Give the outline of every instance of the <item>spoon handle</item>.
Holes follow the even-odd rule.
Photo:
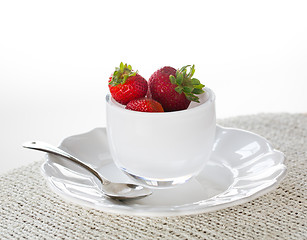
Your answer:
[[[42,151],[64,157],[69,160],[70,160],[75,163],[88,170],[89,171],[99,179],[103,185],[109,184],[110,182],[106,179],[104,178],[94,169],[77,158],[59,148],[43,142],[37,141],[30,141],[32,142],[27,142],[22,145],[25,148]]]

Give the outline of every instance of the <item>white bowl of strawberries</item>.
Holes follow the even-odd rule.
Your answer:
[[[132,70],[132,66],[121,63],[120,67],[116,68],[109,81],[110,94],[106,96],[107,108],[107,132],[109,144],[113,160],[119,168],[139,182],[152,187],[168,187],[183,183],[199,173],[209,159],[215,138],[216,119],[215,108],[215,96],[212,90],[203,86],[199,80],[193,77],[195,70],[194,66],[186,66],[177,70],[171,67],[163,67],[152,74],[148,82],[140,75]]]

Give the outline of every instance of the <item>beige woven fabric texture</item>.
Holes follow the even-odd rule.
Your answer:
[[[285,153],[288,172],[286,177],[277,189],[250,202],[215,212],[189,216],[162,218],[137,217],[108,214],[104,212],[83,207],[69,203],[63,200],[49,189],[40,173],[41,161],[9,172],[0,177],[0,239],[243,239],[307,239],[306,218],[306,194],[307,130],[307,115],[301,114],[259,114],[251,116],[243,116],[218,121],[221,125],[245,129],[260,134],[269,140],[274,147]]]

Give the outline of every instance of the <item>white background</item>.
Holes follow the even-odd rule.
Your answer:
[[[151,73],[165,65],[170,65],[176,68],[189,64],[196,64],[195,77],[199,78],[204,84],[215,91],[217,98],[217,118],[265,112],[307,112],[307,70],[307,1],[166,1],[55,1],[18,1],[0,1],[0,108],[1,112],[0,125],[0,173],[8,170],[40,159],[44,154],[20,148],[23,142],[29,140],[41,140],[57,145],[64,137],[88,131],[96,127],[105,126],[105,96],[108,90],[107,81],[114,68],[122,61],[130,64],[148,79]]]

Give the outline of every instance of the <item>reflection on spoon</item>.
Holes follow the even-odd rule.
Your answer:
[[[53,146],[49,144],[37,141],[33,141],[29,142],[23,143],[23,147],[26,148],[45,152],[61,156],[77,164],[86,169],[99,179],[102,185],[102,190],[105,195],[111,198],[116,199],[122,200],[129,199],[133,199],[145,197],[150,195],[153,193],[149,189],[142,186],[128,183],[117,183],[111,182],[103,177],[94,169],[82,161],[68,153],[59,148]]]

